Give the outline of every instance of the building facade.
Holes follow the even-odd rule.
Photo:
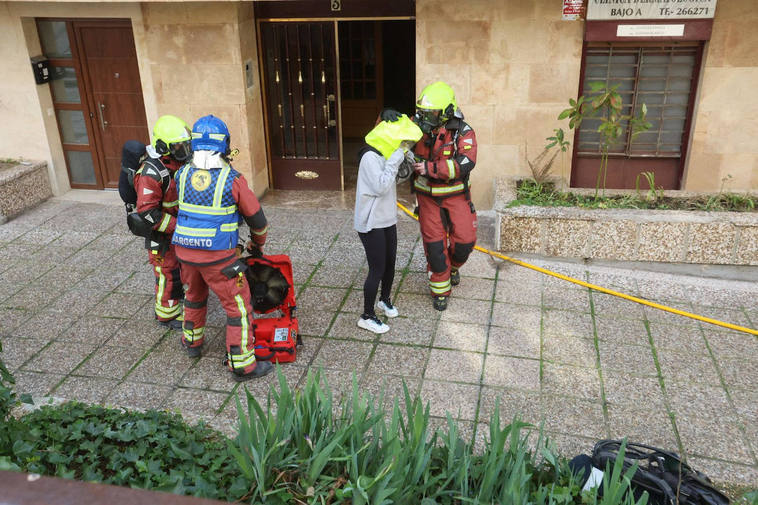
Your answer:
[[[569,131],[567,122],[556,117],[597,80],[617,86],[629,114],[645,104],[651,129],[633,138],[626,135],[611,150],[607,187],[633,187],[638,173],[651,170],[665,188],[698,191],[753,191],[758,189],[758,104],[750,97],[758,82],[757,13],[753,0],[659,0],[656,12],[637,12],[632,0],[620,8],[589,0],[588,19],[566,19],[570,0],[471,0],[465,3],[424,0],[337,0],[133,2],[0,1],[0,60],[6,63],[0,91],[0,158],[46,159],[55,195],[73,188],[107,189],[116,186],[122,142],[133,137],[148,142],[150,125],[162,114],[174,114],[190,122],[210,112],[227,121],[237,153],[234,163],[259,195],[269,188],[347,190],[354,184],[356,148],[384,105],[411,113],[416,93],[427,84],[442,79],[455,89],[458,104],[478,136],[478,164],[471,177],[472,196],[479,209],[492,208],[495,178],[530,173],[528,163],[539,154],[556,127]],[[594,187],[599,157],[597,121],[589,120],[578,133],[569,132],[570,149],[557,158],[552,172],[576,187]]]

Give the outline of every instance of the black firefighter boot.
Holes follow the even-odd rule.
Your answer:
[[[458,269],[452,267],[450,277],[451,284],[452,286],[456,286],[460,284],[460,274]]]
[[[439,311],[443,311],[446,310],[448,302],[448,297],[446,296],[434,296],[433,299],[433,308]]]
[[[266,361],[256,361],[256,365],[254,369],[247,373],[239,373],[235,371],[233,374],[235,381],[240,382],[262,377],[273,371],[274,367],[270,362]]]

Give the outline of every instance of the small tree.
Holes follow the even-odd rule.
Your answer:
[[[531,162],[528,157],[528,142],[526,146],[525,158],[532,173],[533,178],[537,185],[541,186],[547,179],[553,164],[559,152],[565,152],[570,143],[564,139],[564,131],[560,128],[554,129],[555,135],[545,139],[547,143],[541,152]],[[556,146],[560,147],[560,151],[556,150],[549,158],[548,155],[551,149]]]
[[[597,131],[601,136],[600,147],[601,161],[597,177],[595,197],[597,199],[602,179],[603,197],[606,183],[608,156],[611,147],[621,142],[627,132],[627,128],[631,128],[631,138],[634,139],[638,134],[647,130],[652,126],[646,119],[647,108],[644,103],[641,105],[638,116],[622,114],[623,108],[623,100],[617,90],[620,84],[610,86],[605,81],[589,82],[590,94],[580,96],[578,100],[569,99],[570,107],[561,112],[557,119],[569,119],[569,129],[579,128],[585,118],[599,117],[602,121]]]

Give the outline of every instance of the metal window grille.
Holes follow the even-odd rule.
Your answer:
[[[598,81],[605,82],[610,86],[618,84],[618,91],[624,102],[623,114],[627,115],[632,111],[637,115],[643,103],[647,106],[647,121],[652,125],[650,129],[633,137],[627,123],[625,139],[609,148],[609,153],[613,156],[640,157],[682,157],[683,135],[686,129],[692,84],[698,61],[698,46],[635,47],[612,46],[607,47],[590,47],[586,49],[583,92],[586,96],[590,91],[589,83]],[[601,150],[601,136],[597,130],[602,121],[599,117],[583,121],[579,131],[578,154],[583,155],[599,154]]]

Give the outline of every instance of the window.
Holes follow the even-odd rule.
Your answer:
[[[599,81],[615,87],[623,98],[623,115],[638,114],[644,103],[647,109],[646,119],[652,127],[632,138],[628,123],[620,142],[610,146],[606,188],[635,189],[640,172],[654,172],[656,184],[668,189],[680,189],[687,148],[695,93],[702,54],[702,41],[683,41],[666,43],[590,42],[584,47],[581,87],[583,95],[590,94],[590,83]],[[575,137],[575,146],[572,164],[571,187],[596,187],[602,136],[597,131],[602,119],[592,118],[583,121]]]
[[[87,106],[81,99],[80,79],[81,71],[77,54],[70,41],[73,40],[71,22],[59,20],[48,20],[38,19],[37,23],[39,36],[43,52],[49,58],[51,66],[51,91],[71,184],[75,187],[90,187],[97,186],[93,156],[94,143],[85,118],[88,114]]]
[[[626,140],[612,147],[610,152],[617,155],[634,156],[681,157],[688,116],[688,108],[698,56],[698,46],[646,47],[610,47],[587,47],[583,85],[583,94],[589,94],[589,82],[604,81],[610,86],[618,84],[618,90],[623,99],[625,116],[633,110],[637,115],[643,103],[647,106],[647,120],[653,125],[650,129],[631,139],[631,132],[627,127]],[[580,154],[600,153],[600,134],[596,132],[601,120],[595,118],[584,121],[580,128],[578,148]]]

